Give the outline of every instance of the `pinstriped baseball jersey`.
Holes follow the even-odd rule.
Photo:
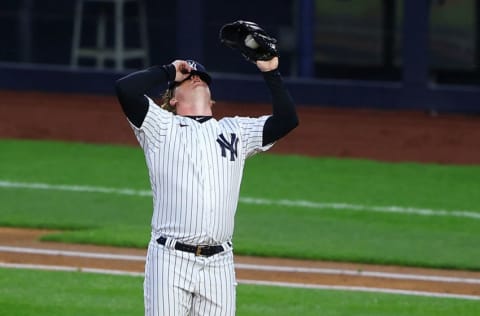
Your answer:
[[[178,60],[168,65],[154,66],[128,75],[116,81],[116,90],[120,103],[145,154],[153,195],[152,237],[149,243],[145,268],[144,292],[145,316],[174,315],[235,315],[236,287],[232,238],[236,211],[245,160],[256,152],[268,150],[274,142],[284,136],[299,124],[292,98],[285,88],[278,69],[265,70],[277,66],[276,60],[257,65],[271,93],[272,99],[272,115],[257,118],[241,117],[224,118],[218,121],[211,117],[188,117],[175,115],[162,109],[146,96],[147,91],[161,84],[170,82],[163,101],[176,106],[180,112],[186,112],[185,106],[191,106],[190,101],[205,100],[209,95],[206,87],[201,81],[209,85],[212,80],[202,65],[191,60],[187,61]],[[210,113],[204,103],[193,109],[199,113]],[[196,95],[195,86],[204,94]],[[184,72],[191,68],[189,77]]]
[[[224,118],[218,121],[214,118],[202,123],[190,118],[176,115],[162,109],[149,98],[149,109],[140,129],[131,124],[135,134],[144,152],[149,172],[153,197],[152,238],[156,238],[161,235],[169,237],[188,244],[220,244],[232,238],[234,227],[234,217],[237,206],[245,159],[258,152],[268,150],[272,145],[262,146],[262,133],[265,122],[269,116],[263,116],[258,118],[240,117]]]

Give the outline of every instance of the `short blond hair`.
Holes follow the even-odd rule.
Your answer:
[[[162,96],[162,102],[160,106],[163,109],[173,113],[176,114],[176,107],[172,106],[171,106],[170,102],[173,97],[174,97],[174,93],[175,87],[173,87],[167,89]]]

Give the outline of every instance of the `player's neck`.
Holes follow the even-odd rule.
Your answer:
[[[212,113],[211,104],[197,103],[195,104],[178,104],[176,109],[177,115],[188,116],[212,116]]]

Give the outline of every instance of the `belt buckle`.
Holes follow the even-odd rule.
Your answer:
[[[195,256],[201,256],[202,249],[207,248],[207,246],[204,246],[200,245],[198,246],[197,247],[195,252]]]

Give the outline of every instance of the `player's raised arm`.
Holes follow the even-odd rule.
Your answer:
[[[149,104],[148,100],[145,96],[149,90],[162,84],[165,84],[169,81],[180,81],[184,79],[188,76],[191,69],[186,61],[176,60],[170,64],[161,66],[155,66],[132,73],[116,81],[116,91],[118,99],[126,116],[136,127],[140,127],[145,119]]]
[[[272,116],[266,121],[263,132],[263,145],[270,144],[279,139],[287,134],[297,126],[298,126],[299,122],[294,103],[288,91],[284,85],[280,72],[278,70],[278,57],[275,57],[268,61],[263,61],[259,60],[256,62],[257,66],[261,71],[272,96]]]
[[[246,60],[256,64],[262,73],[271,93],[272,98],[273,112],[271,117],[266,121],[263,132],[263,146],[270,144],[284,136],[298,125],[298,119],[293,101],[284,84],[278,68],[279,62],[278,55],[277,40],[268,34],[264,29],[254,22],[240,20],[222,26],[219,36],[221,43],[228,47],[239,51]]]

